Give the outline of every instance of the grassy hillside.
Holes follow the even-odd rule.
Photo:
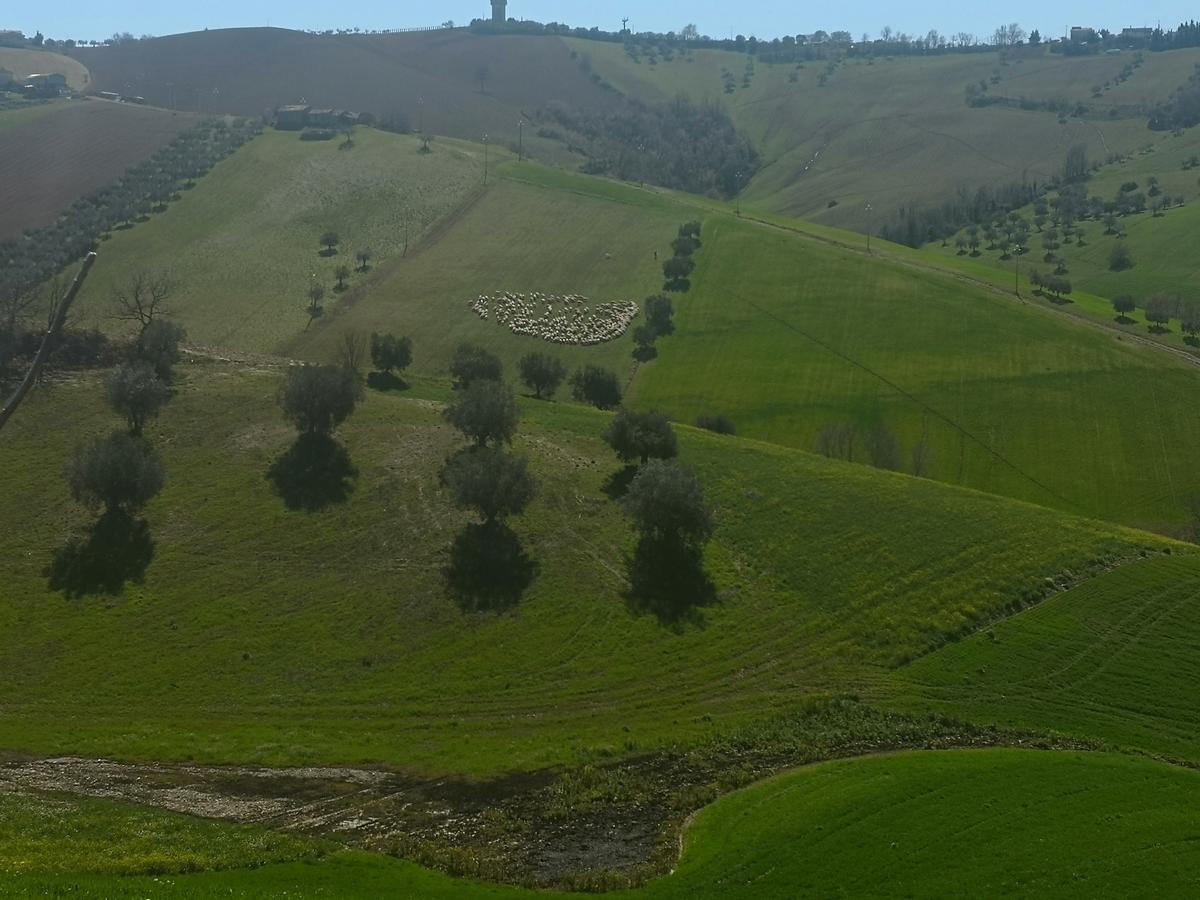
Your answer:
[[[0,515],[11,524],[0,549],[15,565],[3,584],[0,746],[39,752],[284,763],[379,760],[429,771],[495,772],[635,751],[689,738],[782,708],[811,692],[845,689],[1043,593],[1046,581],[1165,546],[1152,537],[984,495],[823,459],[773,446],[681,429],[682,459],[697,469],[716,512],[717,535],[706,556],[715,602],[659,618],[628,594],[629,526],[604,489],[619,466],[598,438],[608,416],[573,405],[527,401],[520,450],[543,486],[530,512],[514,523],[538,572],[519,604],[503,614],[462,612],[442,585],[447,549],[465,522],[437,489],[437,469],[458,442],[438,414],[435,384],[400,395],[373,393],[340,434],[357,476],[348,499],[317,514],[289,511],[265,476],[293,440],[273,404],[278,372],[195,367],[152,435],[169,471],[168,487],[148,510],[151,547],[111,562],[145,578],[116,597],[94,596],[96,575],[76,568],[56,583],[85,596],[73,600],[48,586],[48,567],[64,564],[72,539],[87,540],[90,518],[71,505],[57,473],[81,435],[102,433],[116,424],[100,407],[100,385],[90,378],[40,391],[4,431],[8,464],[0,474]]]
[[[1163,293],[1191,296],[1200,288],[1200,267],[1191,251],[1200,218],[1200,171],[1190,160],[1200,157],[1200,129],[1193,128],[1178,134],[1148,132],[1142,147],[1121,160],[1104,166],[1087,182],[1088,194],[1110,200],[1116,197],[1124,184],[1134,183],[1143,194],[1149,191],[1155,178],[1162,195],[1184,199],[1184,207],[1174,203],[1159,216],[1150,209],[1156,198],[1147,196],[1147,211],[1120,217],[1117,222],[1124,236],[1108,235],[1102,221],[1088,220],[1077,223],[1085,230],[1085,244],[1065,243],[1055,252],[1065,260],[1073,288],[1105,299],[1091,303],[1087,297],[1076,298],[1071,310],[1112,323],[1113,313],[1107,301],[1124,293],[1134,296],[1140,308],[1150,294]],[[1028,271],[1037,266],[1045,273],[1054,267],[1043,263],[1041,239],[1035,229],[1031,249],[1022,266]],[[986,242],[980,248],[980,263],[1011,272],[1012,262],[1001,260],[999,248],[988,249]],[[1110,254],[1116,245],[1128,246],[1133,258],[1133,267],[1117,271],[1110,266]],[[1178,322],[1172,322],[1169,333],[1155,338],[1177,348],[1185,348]],[[1127,329],[1148,336],[1147,326],[1139,312]],[[952,239],[948,248],[938,248],[942,255],[957,253]],[[1030,221],[1033,217],[1032,207],[1021,211]]]
[[[171,309],[188,330],[191,342],[234,350],[275,351],[307,327],[307,291],[314,281],[327,289],[324,305],[330,311],[353,296],[335,293],[335,268],[345,264],[356,270],[355,252],[364,245],[373,251],[373,267],[384,265],[403,251],[407,220],[411,247],[469,196],[483,173],[473,149],[449,143],[439,144],[435,153],[422,155],[416,139],[360,128],[352,150],[340,150],[337,142],[301,142],[295,133],[268,132],[219,165],[180,201],[148,223],[114,235],[102,245],[98,264],[79,302],[88,321],[112,328],[110,291],[141,269],[170,271],[179,285]],[[336,256],[322,255],[321,234],[334,229],[343,241]],[[362,286],[371,273],[354,272],[347,285]]]
[[[946,647],[897,673],[896,688],[909,700],[976,721],[1044,728],[1100,738],[1116,744],[1195,761],[1200,758],[1195,738],[1200,728],[1200,704],[1193,689],[1199,675],[1197,608],[1200,603],[1200,567],[1194,557],[1149,560],[1104,575],[961,642]]]
[[[638,404],[659,407],[683,422],[705,413],[731,416],[742,434],[812,450],[825,427],[848,421],[867,430],[880,423],[899,436],[898,466],[912,472],[912,450],[924,438],[930,450],[926,472],[935,478],[1146,527],[1170,529],[1184,520],[1186,500],[1200,485],[1191,472],[1190,453],[1200,440],[1193,418],[1178,414],[1198,384],[1195,369],[1164,354],[1133,347],[932,269],[901,264],[904,254],[885,260],[730,217],[709,217],[692,290],[678,303],[677,334],[660,342],[660,359],[641,369],[635,387]],[[855,458],[868,459],[861,438]]]
[[[750,56],[726,51],[702,50],[652,65],[644,54],[636,63],[620,45],[574,40],[570,43],[621,91],[634,96],[667,99],[681,92],[723,103],[763,153],[764,166],[746,192],[744,201],[759,208],[860,230],[881,225],[900,206],[913,203],[936,205],[962,188],[1044,179],[1060,171],[1068,147],[1081,142],[1094,158],[1133,151],[1151,139],[1141,107],[1164,100],[1186,80],[1200,52],[1189,50],[1149,55],[1132,76],[1095,99],[1090,88],[1113,80],[1131,60],[1131,55],[1081,59],[1050,55],[1005,59],[998,53],[805,63],[801,66],[753,62],[748,86],[744,86]],[[1060,122],[1054,112],[996,106],[969,108],[965,101],[964,88],[981,80],[988,82],[990,94],[1035,100],[1062,98],[1090,105],[1089,115]],[[726,94],[723,72],[733,75],[734,90]]]
[[[270,133],[222,164],[167,213],[105,242],[82,307],[98,320],[109,313],[108,291],[137,267],[170,268],[181,283],[174,310],[197,345],[333,360],[343,335],[385,329],[415,339],[414,372],[442,376],[455,346],[465,338],[483,342],[513,367],[524,352],[547,348],[573,366],[593,362],[632,375],[632,335],[596,347],[550,345],[477,316],[469,306],[474,297],[499,291],[581,293],[593,301],[638,300],[661,287],[660,261],[679,222],[701,216],[707,228],[692,291],[676,298],[678,334],[659,342],[660,359],[638,370],[631,387],[634,400],[689,423],[699,414],[728,414],[745,435],[811,451],[825,428],[849,422],[864,430],[881,425],[897,436],[896,467],[913,472],[913,449],[923,439],[928,450],[923,472],[936,479],[1167,532],[1184,524],[1188,500],[1200,487],[1190,465],[1190,449],[1200,443],[1200,424],[1181,414],[1198,374],[1181,362],[1072,325],[916,262],[920,253],[879,258],[718,213],[719,206],[529,164],[500,163],[481,197],[479,147],[447,143],[430,156],[417,155],[415,140],[362,129],[355,150],[302,142],[290,134]],[[376,271],[351,276],[349,293],[327,295],[326,316],[310,327],[304,308],[311,278],[333,288],[332,270],[364,242],[376,251]],[[399,218],[410,204],[430,235],[401,260]],[[341,255],[322,258],[316,238],[330,226],[344,237]],[[861,440],[855,458],[867,459]]]
[[[590,107],[611,105],[615,95],[600,88],[570,57],[569,48],[558,38],[515,36],[481,37],[460,29],[385,35],[315,35],[275,28],[209,30],[77,52],[80,59],[91,69],[93,90],[135,91],[163,107],[173,102],[180,109],[229,112],[255,116],[283,104],[299,102],[369,111],[384,118],[400,116],[413,128],[473,140],[488,132],[498,145],[516,144],[519,119],[553,99]],[[562,157],[562,148],[537,138],[531,128],[524,129],[528,147]],[[481,88],[476,76],[481,66],[489,71]]]
[[[1195,833],[1200,792],[1200,774],[1151,762],[1101,754],[1055,754],[1030,751],[993,750],[906,754],[824,764],[800,770],[724,798],[702,812],[689,829],[676,872],[639,890],[611,894],[618,898],[856,896],[938,896],[985,892],[1050,897],[1122,897],[1134,893],[1183,896],[1197,888]],[[7,880],[16,888],[110,897],[291,897],[324,896],[329,889],[342,897],[393,895],[432,897],[568,897],[572,894],[524,891],[445,877],[396,860],[342,852],[314,861],[152,879],[88,875],[88,860],[78,860],[75,874]],[[138,816],[167,833],[158,850],[165,873],[181,852],[204,859],[217,826],[180,828],[179,817],[144,812]],[[40,830],[59,841],[38,847],[31,864],[67,868],[50,851],[64,843],[71,813],[58,812],[58,834],[42,825]],[[140,838],[110,831],[105,836],[120,853]]]
[[[72,90],[79,91],[85,90],[89,84],[89,73],[86,67],[76,59],[50,51],[4,47],[0,47],[0,67],[10,70],[19,79],[34,73],[66,75],[68,85]]]
[[[181,131],[197,122],[194,116],[123,104],[66,100],[0,113],[0,196],[5,197],[0,209],[0,239],[16,237],[25,229],[50,224],[76,197],[109,183],[171,141]]]
[[[624,378],[633,373],[632,328],[620,339],[602,345],[552,345],[528,335],[516,335],[492,319],[482,320],[469,306],[477,296],[503,291],[585,295],[592,303],[627,300],[639,303],[662,286],[661,260],[668,257],[679,224],[694,212],[682,205],[610,186],[603,181],[560,175],[535,166],[506,166],[484,195],[418,253],[391,266],[353,307],[285,346],[288,353],[305,358],[331,358],[343,333],[390,330],[413,337],[416,371],[444,375],[455,347],[463,340],[477,340],[502,357],[513,372],[521,354],[546,349],[571,365],[596,364],[610,367]]]

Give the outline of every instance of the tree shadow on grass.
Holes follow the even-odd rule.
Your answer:
[[[85,534],[75,536],[56,551],[46,572],[51,590],[62,591],[69,599],[98,594],[119,595],[127,582],[140,583],[154,555],[154,545],[147,522],[143,519],[135,519],[124,511],[116,510],[103,514]]]
[[[515,607],[536,576],[539,566],[525,551],[518,535],[502,523],[468,524],[451,545],[449,563],[443,570],[444,583],[448,594],[464,612],[500,612]]]
[[[626,595],[627,608],[635,615],[654,614],[661,625],[680,632],[687,624],[702,628],[706,623],[701,609],[718,601],[715,586],[703,568],[702,551],[670,539],[658,540],[643,538],[639,542],[632,558],[628,560],[629,589]]]
[[[1120,314],[1115,317],[1115,321],[1119,324],[1124,325],[1129,325],[1136,324],[1138,321],[1122,314]]]
[[[370,389],[381,391],[404,391],[409,389],[410,385],[400,377],[391,372],[373,371],[368,374],[367,384]]]
[[[628,491],[629,487],[640,469],[634,465],[627,465],[611,474],[605,481],[602,487],[603,493],[611,500],[616,501],[622,499]]]
[[[344,503],[352,493],[357,472],[345,448],[331,437],[324,434],[302,434],[285,453],[270,466],[266,476],[289,509],[316,512],[333,504]]]

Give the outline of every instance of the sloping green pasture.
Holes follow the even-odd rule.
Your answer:
[[[599,438],[608,415],[573,405],[528,401],[518,446],[543,484],[539,499],[514,525],[540,572],[518,605],[504,613],[463,613],[442,587],[448,548],[465,521],[438,491],[437,470],[459,441],[437,413],[444,389],[431,384],[401,395],[374,393],[339,433],[358,475],[348,501],[314,514],[288,510],[265,476],[293,439],[273,404],[279,373],[197,366],[150,434],[168,466],[168,486],[147,512],[154,553],[143,580],[116,596],[68,597],[48,586],[47,570],[73,537],[86,538],[91,519],[71,504],[58,473],[78,440],[117,425],[102,409],[99,381],[89,378],[40,391],[5,430],[6,465],[0,470],[1,551],[12,564],[3,584],[0,746],[35,752],[278,764],[381,761],[434,772],[489,773],[629,753],[691,738],[786,707],[815,692],[848,690],[976,625],[1044,595],[1047,580],[1171,546],[1157,538],[993,497],[744,440],[681,428],[682,459],[697,469],[714,507],[719,530],[706,558],[716,601],[677,621],[662,621],[626,598],[630,527],[603,489],[620,467]]]
[[[677,334],[659,342],[660,358],[640,370],[635,386],[636,401],[688,422],[700,414],[726,413],[744,435],[811,450],[825,427],[851,421],[866,429],[882,424],[899,436],[899,467],[913,472],[912,450],[924,437],[930,449],[926,471],[933,478],[1154,529],[1170,529],[1184,520],[1186,499],[1200,487],[1190,454],[1200,441],[1200,421],[1185,412],[1200,379],[1194,368],[1161,352],[1137,347],[929,268],[896,264],[905,254],[886,260],[726,216],[709,217],[691,292],[677,300]],[[866,460],[866,448],[860,439],[854,458]]]
[[[307,327],[307,291],[314,281],[327,289],[324,305],[330,312],[338,303],[333,272],[340,265],[356,268],[355,251],[368,246],[374,252],[373,266],[385,265],[404,249],[404,222],[408,220],[410,245],[465,200],[483,175],[473,150],[451,142],[439,142],[436,153],[418,154],[419,140],[358,128],[353,150],[338,149],[342,138],[326,142],[303,142],[295,132],[267,132],[217,166],[163,213],[126,231],[117,231],[101,246],[99,260],[78,304],[88,321],[113,329],[111,292],[138,270],[170,271],[178,285],[170,304],[172,314],[187,327],[190,342],[228,350],[274,351]],[[343,240],[337,256],[321,255],[320,235],[332,229]],[[354,271],[348,283],[353,288],[370,276]]]
[[[467,339],[483,343],[514,369],[521,355],[541,349],[559,356],[571,365],[602,364],[627,377],[633,370],[631,329],[620,339],[599,346],[555,345],[529,335],[516,335],[493,319],[483,320],[470,308],[476,297],[506,290],[517,293],[582,294],[593,304],[630,299],[637,303],[662,288],[661,260],[667,258],[679,225],[695,213],[687,207],[647,193],[613,187],[600,180],[553,173],[538,166],[507,164],[481,199],[457,217],[452,226],[408,259],[397,261],[359,302],[288,345],[288,353],[307,358],[332,358],[345,332],[391,331],[413,337],[415,370],[431,374],[445,374],[456,345]]]
[[[688,830],[677,871],[638,890],[611,894],[616,898],[858,896],[900,897],[980,894],[1061,897],[1187,896],[1200,887],[1196,834],[1200,824],[1200,776],[1193,771],[1115,755],[1003,750],[913,753],[828,763],[802,769],[726,797],[701,812]],[[285,896],[570,897],[556,892],[534,892],[449,878],[399,861],[340,852],[318,861],[155,879],[79,875],[37,878],[8,884],[108,897],[280,897]]]
[[[975,721],[1042,729],[1100,738],[1117,745],[1194,761],[1200,760],[1200,697],[1194,688],[1200,679],[1200,560],[1191,556],[1146,560],[1095,578],[1034,608],[923,658],[895,673],[895,686],[902,703],[936,710]]]

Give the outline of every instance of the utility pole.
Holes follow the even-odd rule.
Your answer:
[[[1019,282],[1019,269],[1020,257],[1023,250],[1022,246],[1018,244],[1014,250],[1015,273],[1014,280],[1014,290],[1015,294],[1019,299],[1021,296]]]
[[[735,187],[739,189],[736,195],[736,214],[739,219],[741,215],[740,200],[740,181],[742,174],[740,170],[736,172],[736,182]]]
[[[622,34],[629,30],[628,29],[627,24],[629,20],[627,16],[626,18],[622,18]]]
[[[523,119],[519,119],[518,124],[519,132],[518,155],[518,162],[523,161]]]
[[[867,246],[867,251],[869,255],[871,252],[871,233],[873,226],[873,206],[868,202],[865,208],[865,210],[868,215]]]
[[[488,181],[489,153],[488,146],[489,148],[489,138],[487,133],[484,133],[483,138],[483,142],[485,154],[484,175],[484,185],[486,188]]]

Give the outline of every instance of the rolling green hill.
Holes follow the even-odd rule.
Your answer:
[[[1146,892],[1161,896],[1186,896],[1197,888],[1195,835],[1200,778],[1196,772],[1114,755],[992,750],[905,754],[829,763],[803,769],[726,797],[700,813],[688,830],[677,870],[640,890],[612,893],[613,898],[860,896],[902,897],[978,893],[1050,897],[1121,897]],[[528,891],[450,878],[398,861],[345,852],[303,862],[269,864],[271,854],[303,855],[304,849],[248,830],[219,829],[160,813],[137,813],[139,824],[163,835],[153,858],[166,874],[223,850],[222,862],[237,865],[237,839],[254,847],[244,851],[259,867],[157,878],[96,875],[94,859],[70,857],[74,872],[57,853],[67,839],[104,839],[110,853],[125,851],[130,865],[146,864],[141,834],[127,832],[130,813],[117,813],[118,832],[109,821],[100,830],[94,817],[108,811],[96,804],[59,804],[50,817],[38,807],[18,807],[10,824],[0,802],[0,835],[17,823],[34,827],[41,842],[22,861],[34,875],[12,885],[48,891],[111,897],[265,897],[324,896],[328,890],[342,897],[570,897],[574,894]],[[30,834],[14,834],[17,849],[29,852]]]
[[[602,489],[619,466],[598,438],[608,415],[568,404],[527,401],[519,451],[528,456],[543,488],[532,510],[515,524],[539,573],[519,605],[506,615],[462,613],[441,585],[447,549],[464,522],[437,489],[437,469],[457,441],[436,410],[444,388],[414,388],[412,397],[374,393],[341,433],[357,476],[348,501],[315,515],[289,511],[265,476],[292,440],[273,403],[277,372],[200,367],[194,368],[152,436],[169,468],[168,488],[148,510],[153,553],[142,585],[130,584],[122,597],[69,599],[48,586],[47,570],[88,520],[71,506],[57,472],[80,436],[113,428],[93,378],[41,392],[4,433],[9,464],[0,475],[5,557],[17,562],[3,588],[0,746],[40,752],[272,763],[382,761],[432,771],[495,772],[653,747],[766,714],[815,691],[844,689],[1045,593],[1046,581],[1170,547],[1156,538],[1001,499],[762,444],[682,429],[682,459],[697,468],[717,512],[718,532],[707,558],[717,601],[675,624],[644,613],[626,595],[630,528]],[[847,566],[847,558],[871,559],[871,567]]]
[[[1153,530],[1174,531],[1186,523],[1189,498],[1200,489],[1189,455],[1200,440],[1200,423],[1180,414],[1199,374],[1183,362],[1047,315],[931,267],[921,254],[872,256],[791,230],[736,219],[717,205],[533,165],[503,162],[480,197],[478,147],[446,144],[427,157],[416,154],[414,140],[364,130],[354,151],[301,142],[289,134],[268,134],[220,166],[165,214],[107,241],[83,303],[96,317],[109,313],[108,289],[139,267],[173,269],[181,285],[174,311],[198,345],[333,361],[343,334],[385,330],[412,336],[416,345],[415,372],[442,376],[457,342],[473,338],[498,352],[512,367],[523,353],[548,345],[478,317],[469,306],[474,297],[499,291],[580,293],[595,301],[639,299],[660,288],[658,266],[678,223],[699,216],[706,224],[693,290],[676,299],[678,333],[660,342],[658,360],[640,368],[630,384],[633,401],[689,423],[699,414],[728,414],[746,436],[813,451],[824,429],[850,422],[862,430],[882,426],[898,440],[891,466],[913,472],[915,445],[927,447],[922,471],[933,478]],[[328,294],[326,316],[310,328],[303,304],[312,273],[332,288],[332,269],[364,241],[376,248],[378,266],[367,278],[355,273],[349,294]],[[597,346],[548,346],[572,366],[593,362],[633,375],[631,334]],[[406,258],[399,258],[397,208],[413,202],[431,236]],[[321,258],[317,238],[328,226],[343,232],[344,248],[339,257]],[[395,195],[354,173],[388,172]],[[868,458],[861,440],[855,459]]]

